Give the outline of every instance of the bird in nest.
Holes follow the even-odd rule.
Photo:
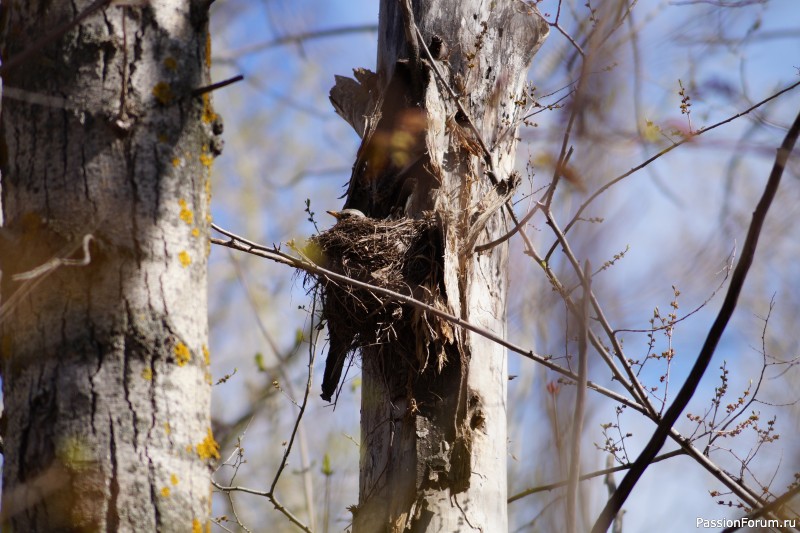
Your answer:
[[[351,208],[347,208],[340,211],[329,210],[326,212],[338,220],[337,221],[349,220],[366,219],[366,215],[360,210]]]
[[[329,328],[329,344],[328,355],[326,361],[322,386],[322,392],[321,397],[326,401],[331,401],[332,397],[335,392],[340,380],[348,353],[350,348],[349,343],[346,339],[341,339],[335,328]],[[347,221],[366,220],[367,218],[363,212],[357,209],[349,208],[339,211],[326,211],[331,215],[337,219],[337,223]]]

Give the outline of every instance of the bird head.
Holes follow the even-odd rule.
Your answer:
[[[337,219],[337,221],[347,220],[362,219],[366,218],[365,214],[359,210],[350,208],[339,211],[334,211],[328,210],[327,213],[331,215]]]

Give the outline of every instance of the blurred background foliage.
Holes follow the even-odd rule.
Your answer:
[[[654,403],[679,388],[719,307],[726,264],[741,243],[781,141],[800,104],[800,91],[794,90],[713,131],[696,136],[692,134],[735,115],[798,81],[800,40],[796,0],[619,0],[600,2],[543,0],[537,4],[552,28],[530,71],[530,115],[519,132],[518,167],[525,179],[515,204],[522,217],[551,181],[569,123],[572,156],[554,200],[554,213],[563,227],[595,190],[675,143],[688,141],[610,188],[590,204],[568,236],[579,260],[590,259],[596,269],[612,260],[613,264],[595,276],[592,286],[615,329],[648,330],[657,307],[659,317],[693,315],[653,335],[653,355],[672,350],[668,378],[666,359],[648,359],[648,332],[620,332],[630,358],[642,360],[640,379],[653,390]],[[324,210],[339,209],[359,140],[350,127],[335,114],[326,97],[336,74],[349,75],[354,67],[375,68],[378,2],[366,0],[217,0],[212,7],[213,78],[216,82],[243,73],[244,81],[214,92],[214,103],[225,124],[225,151],[214,165],[213,216],[218,225],[266,245],[298,241],[334,223]],[[269,490],[297,416],[308,373],[311,300],[297,274],[284,266],[214,247],[209,269],[212,357],[215,381],[213,415],[225,460],[214,478],[220,483]],[[711,449],[711,458],[755,487],[782,494],[798,470],[798,373],[791,361],[800,355],[796,322],[800,307],[799,163],[791,159],[737,310],[689,412],[700,416],[711,407],[725,361],[727,389],[722,405],[734,401],[764,372],[758,403],[751,406],[763,429],[774,415],[778,441],[765,444],[751,428]],[[277,484],[276,497],[315,531],[343,531],[351,521],[346,507],[358,502],[359,370],[354,362],[335,410],[318,398],[325,352],[324,331],[317,350],[312,393],[288,466]],[[574,390],[549,372],[510,353],[508,468],[510,494],[567,478],[565,443],[570,433]],[[697,518],[737,517],[736,499],[709,493],[724,488],[686,457],[678,457],[652,466],[626,504],[622,530],[639,532],[659,523],[684,531]],[[569,365],[576,346],[572,321],[538,265],[511,240],[508,340]],[[654,425],[592,393],[583,434],[585,472],[606,467],[606,438],[617,441],[618,457],[634,460]],[[237,493],[217,496],[214,511],[223,526],[234,531],[290,531],[297,530],[261,496]],[[563,521],[562,493],[557,490],[535,493],[510,504],[510,531],[555,531]],[[588,529],[608,495],[602,476],[583,483],[582,507]],[[541,253],[556,241],[538,214],[526,230]],[[556,247],[549,263],[569,287],[576,283],[570,267]],[[593,363],[590,379],[613,388],[608,370]],[[684,418],[677,429],[689,436],[697,425]]]

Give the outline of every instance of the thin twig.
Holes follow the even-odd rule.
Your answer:
[[[502,236],[490,242],[475,247],[474,251],[478,253],[489,250],[501,244],[510,238],[523,228],[521,227],[530,220],[539,208],[537,203],[518,223],[516,223],[512,229]]]
[[[713,300],[716,295],[724,286],[733,268],[736,250],[734,248],[725,261],[725,265],[723,269],[724,273],[723,279],[719,283],[717,287],[707,296],[705,300],[690,311],[679,317],[669,321],[665,324],[660,326],[656,326],[646,329],[622,328],[615,329],[613,332],[615,335],[621,333],[654,333],[668,329],[686,320],[701,310]]]
[[[558,29],[561,34],[574,46],[581,56],[582,58],[586,58],[582,48],[578,44],[560,25],[560,19],[563,0],[559,0],[558,3],[555,17],[554,22],[548,24]]]
[[[704,468],[729,489],[747,505],[751,507],[755,507],[766,503],[757,493],[745,485],[743,481],[735,479],[724,470],[713,462],[697,448],[693,445],[689,439],[685,437],[672,427],[670,430],[670,438],[682,448],[693,460]]]
[[[227,493],[236,492],[240,492],[253,495],[270,498],[270,494],[267,492],[240,486],[223,486],[212,479],[211,482],[214,487],[219,490]],[[294,524],[307,533],[313,533],[306,525],[289,510],[276,500],[271,500],[271,501],[277,510],[282,513]]]
[[[321,330],[316,330],[314,321],[315,313],[316,298],[312,300],[312,311],[310,316],[309,329],[309,369],[304,396],[289,439],[287,444],[280,464],[277,470],[269,491],[266,496],[275,506],[278,510],[286,516],[291,521],[310,533],[311,529],[297,521],[296,517],[280,504],[275,495],[275,489],[279,479],[288,462],[288,458],[296,436],[299,430],[301,421],[306,408],[312,385],[313,371],[313,365],[315,357],[318,338],[321,333]]]
[[[244,76],[242,75],[238,75],[231,78],[206,86],[195,89],[191,92],[191,96],[196,97],[213,91],[243,80]]]
[[[294,346],[286,356],[282,355],[276,342],[258,313],[258,306],[247,283],[239,261],[234,253],[230,250],[230,256],[235,272],[257,324],[259,330],[278,360],[277,369],[289,399],[301,412],[297,417],[301,416],[306,404],[298,405],[296,401],[294,388],[285,368],[287,360],[296,349]],[[313,509],[314,500],[313,495],[313,485],[310,472],[306,433],[302,424],[296,428],[300,449],[300,466],[303,473],[303,482],[307,511],[309,515],[309,526],[312,531],[316,529],[315,519]],[[316,340],[312,341],[314,330],[314,310],[312,306],[311,319],[311,326],[309,330],[309,351],[316,348]],[[272,374],[266,367],[264,370],[272,381]],[[313,365],[314,352],[310,351],[311,364]]]
[[[560,32],[573,46],[576,50],[581,56],[583,58],[585,58],[585,54],[583,50],[579,44],[574,40],[574,38],[561,27],[558,21],[549,24]]]
[[[318,337],[321,332],[316,332],[316,339],[314,336],[314,309],[316,298],[312,302],[312,313],[310,318],[309,337],[309,364],[311,368],[309,370],[303,400],[299,407],[300,409],[295,421],[290,437],[288,441],[280,464],[270,487],[269,494],[274,494],[275,488],[282,472],[285,468],[290,453],[304,413],[307,405],[308,396],[311,388],[313,373],[312,371]]]
[[[522,491],[508,498],[508,504],[512,503],[532,494],[557,489],[568,485],[569,480],[564,480],[559,482],[533,487]],[[578,476],[579,481],[584,481],[612,473],[629,469],[633,463],[620,465],[599,470]],[[680,449],[662,454],[653,460],[654,463],[659,462],[677,456],[686,454],[685,450]]]

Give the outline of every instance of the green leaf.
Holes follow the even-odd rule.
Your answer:
[[[255,354],[255,362],[257,367],[260,372],[266,372],[266,366],[264,361],[264,357],[262,353],[259,352]]]
[[[330,457],[328,453],[324,454],[322,466],[322,471],[323,475],[327,476],[331,476],[333,473],[330,462]]]

